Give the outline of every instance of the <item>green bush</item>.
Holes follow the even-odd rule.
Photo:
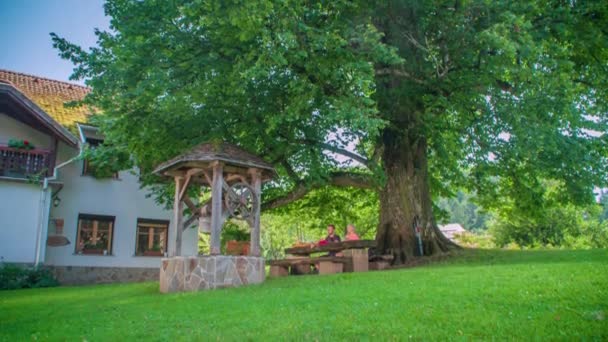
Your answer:
[[[245,229],[247,229],[244,224],[239,225],[238,223],[231,221],[227,221],[224,225],[221,236],[223,245],[227,241],[233,240],[238,241],[250,241],[250,232]]]
[[[490,232],[494,237],[497,246],[501,247],[511,244],[515,244],[523,248],[571,248],[575,249],[604,248],[608,247],[608,222],[602,220],[602,205],[595,203],[573,203],[567,202],[562,198],[566,190],[563,184],[555,181],[546,181],[542,184],[546,187],[539,193],[534,204],[509,200],[505,200],[500,207],[495,210],[493,217],[489,222]]]
[[[561,206],[553,208],[545,209],[533,218],[525,217],[512,210],[509,215],[499,216],[491,223],[491,232],[498,247],[514,243],[522,247],[534,248],[541,247],[558,247],[575,249],[608,248],[608,222],[599,222],[592,207],[582,208],[571,206]]]
[[[464,233],[458,234],[453,238],[459,245],[463,247],[474,248],[489,249],[497,247],[492,236],[486,233],[476,233],[466,232]]]
[[[19,266],[5,264],[5,265],[0,266],[0,290],[5,290],[29,288],[37,288],[58,286],[59,284],[50,271],[45,269],[41,269],[18,267]]]
[[[564,242],[562,243],[562,247],[577,249],[604,248],[608,248],[608,221],[600,222],[596,221],[592,221],[579,226],[577,230],[567,233],[564,238]]]

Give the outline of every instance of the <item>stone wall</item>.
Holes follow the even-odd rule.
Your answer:
[[[116,283],[132,282],[155,281],[159,279],[159,268],[140,268],[118,267],[105,267],[71,266],[46,266],[50,269],[61,285],[78,285],[93,284]]]
[[[230,287],[235,287],[250,284],[262,283],[265,278],[265,266],[264,259],[260,257],[244,256],[235,256],[217,255],[215,256],[200,256],[163,258],[161,263],[160,276],[160,291],[163,293],[186,291],[194,291]]]

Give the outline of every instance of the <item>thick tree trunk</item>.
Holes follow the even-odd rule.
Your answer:
[[[447,251],[456,245],[452,243],[439,231],[433,216],[429,180],[427,157],[427,146],[425,138],[421,137],[413,139],[404,134],[387,129],[383,134],[383,162],[386,175],[386,184],[380,192],[380,218],[376,238],[378,245],[378,253],[394,255],[394,264],[401,264],[414,257],[421,255],[415,228],[419,226],[422,245],[422,255],[431,255],[435,253]]]

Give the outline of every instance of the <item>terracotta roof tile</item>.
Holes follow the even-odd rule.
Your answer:
[[[56,121],[60,124],[69,129],[73,129],[78,122],[86,123],[92,111],[87,106],[69,107],[64,106],[65,103],[73,101],[81,100],[90,92],[90,88],[66,82],[58,81],[17,72],[0,69],[0,82],[9,84],[16,88],[37,105]]]

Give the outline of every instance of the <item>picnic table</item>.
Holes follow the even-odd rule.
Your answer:
[[[346,241],[330,243],[323,245],[308,245],[293,247],[285,249],[285,253],[289,255],[286,259],[276,260],[270,261],[270,276],[285,276],[289,274],[309,274],[312,266],[317,266],[320,274],[325,274],[340,273],[344,271],[351,272],[363,272],[369,270],[368,249],[376,246],[376,242],[372,240],[354,240],[352,241]],[[334,253],[339,255],[334,256],[326,255],[313,257],[312,255],[319,253]]]
[[[306,256],[310,255],[314,253],[331,252],[340,252],[345,250],[354,249],[363,249],[372,248],[376,247],[376,241],[372,240],[353,240],[351,241],[347,241],[328,243],[324,245],[312,245],[293,247],[285,249],[285,253],[293,255]]]

